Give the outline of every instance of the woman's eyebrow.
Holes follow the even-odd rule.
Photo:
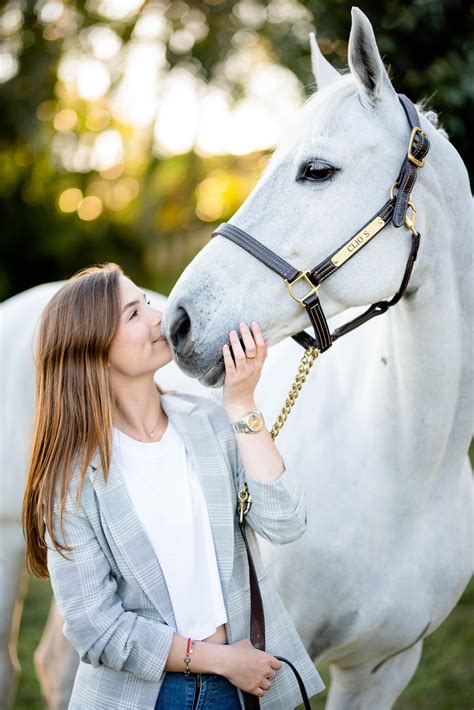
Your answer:
[[[124,313],[126,309],[127,309],[132,306],[139,304],[139,300],[137,299],[135,299],[135,300],[125,305],[122,310],[122,313]],[[147,297],[145,293],[143,291],[143,297],[145,301]]]

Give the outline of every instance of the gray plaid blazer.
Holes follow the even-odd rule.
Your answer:
[[[57,536],[75,549],[66,560],[52,548],[51,539],[47,536],[49,573],[56,601],[64,622],[63,632],[78,652],[81,660],[75,680],[69,707],[73,710],[153,710],[164,676],[164,668],[175,631],[175,622],[171,600],[158,559],[137,515],[119,471],[112,460],[107,485],[96,454],[86,474],[79,509],[75,502],[78,480],[77,470],[73,475],[66,508],[63,537],[59,527],[59,504],[57,500],[54,525]],[[232,427],[222,405],[204,397],[188,394],[168,393],[162,396],[163,408],[182,438],[198,476],[206,499],[228,620],[226,627],[229,644],[249,637],[249,585],[246,553],[236,519],[237,490],[246,478],[253,501],[248,519],[248,534],[263,600],[266,623],[267,652],[288,658],[299,670],[310,696],[322,691],[324,685],[304,647],[276,590],[262,565],[255,533],[279,545],[299,538],[306,528],[305,506],[301,486],[288,470],[276,482],[264,483],[246,476]],[[272,683],[271,689],[261,700],[262,710],[289,710],[302,702],[298,687],[290,669],[284,664]]]

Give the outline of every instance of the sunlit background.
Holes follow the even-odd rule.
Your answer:
[[[170,1],[141,0],[9,0],[0,4],[0,301],[42,282],[64,279],[87,264],[111,260],[119,262],[137,283],[167,294],[181,271],[210,237],[214,225],[231,217],[256,183],[272,151],[298,108],[315,89],[311,68],[308,33],[316,29],[320,49],[339,70],[346,67],[351,3],[347,0],[240,0]],[[472,7],[466,0],[360,0],[359,5],[371,18],[380,48],[397,90],[415,99],[426,98],[469,167],[473,161],[474,48]],[[473,644],[472,587],[445,624],[427,643],[419,671],[396,705],[397,710],[466,710],[474,705],[470,658]],[[48,583],[32,580],[20,631],[19,656],[23,668],[15,708],[32,710],[43,707],[31,660],[47,614],[50,591]]]
[[[296,0],[176,2],[132,0],[88,0],[84,2],[9,0],[0,12],[0,216],[2,220],[0,298],[5,298],[38,283],[67,277],[84,264],[107,260],[118,260],[137,281],[166,294],[184,266],[208,239],[214,224],[229,218],[251,190],[291,117],[315,87],[310,67],[308,33],[316,28],[321,51],[339,68],[345,67],[351,8],[346,0],[302,2]],[[438,1],[418,0],[411,4],[393,0],[384,3],[361,2],[376,28],[381,53],[387,57],[397,88],[416,98],[428,97],[467,161],[471,159],[472,145],[467,123],[474,90],[469,64],[474,64],[474,52],[466,26],[472,16],[461,0]]]

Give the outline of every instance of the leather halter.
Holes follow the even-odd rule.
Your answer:
[[[372,318],[381,314],[400,300],[406,290],[418,252],[420,236],[415,227],[415,209],[411,201],[411,193],[415,184],[418,168],[422,168],[431,144],[425,132],[421,129],[419,116],[413,103],[404,95],[397,95],[406,114],[411,131],[407,152],[397,178],[392,188],[390,198],[370,221],[358,232],[328,257],[311,270],[298,270],[267,247],[239,228],[229,223],[223,223],[213,232],[212,237],[219,235],[224,236],[243,248],[285,279],[288,288],[292,297],[306,309],[315,333],[315,339],[303,330],[291,337],[305,348],[316,347],[321,353],[329,348],[334,341]],[[412,233],[412,242],[402,282],[396,294],[388,301],[380,301],[371,305],[365,312],[331,332],[319,299],[319,290],[323,281],[331,275],[364,246],[390,222],[397,228],[405,225]],[[300,281],[304,281],[310,289],[303,297],[298,297],[294,291],[294,286]],[[393,196],[394,187],[398,188],[397,194]],[[407,213],[409,208],[412,213],[410,218]]]

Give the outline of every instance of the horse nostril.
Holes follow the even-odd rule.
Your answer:
[[[180,355],[184,355],[189,354],[192,349],[192,344],[189,337],[191,328],[191,322],[187,312],[183,307],[178,307],[174,321],[171,323],[169,332],[170,336],[170,339],[176,353]]]

